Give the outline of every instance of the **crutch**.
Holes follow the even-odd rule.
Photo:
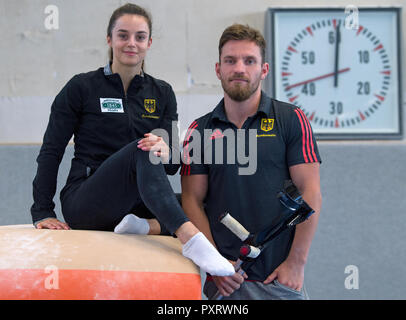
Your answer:
[[[285,185],[285,189],[277,194],[277,197],[282,204],[288,209],[282,221],[274,226],[269,227],[260,232],[253,234],[247,230],[234,218],[228,212],[220,216],[220,222],[223,224],[241,240],[243,244],[240,249],[240,255],[235,265],[235,270],[242,275],[255,263],[257,257],[270,245],[271,241],[277,237],[281,233],[287,229],[292,227],[308,219],[314,212],[314,211],[303,199],[296,187],[290,180]],[[212,298],[216,300],[220,300],[224,297],[218,291]]]

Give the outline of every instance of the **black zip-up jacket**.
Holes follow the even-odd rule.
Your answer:
[[[68,82],[56,97],[52,105],[49,121],[37,161],[38,165],[37,173],[33,182],[33,193],[34,203],[31,208],[33,223],[46,218],[55,217],[53,197],[56,191],[58,169],[68,143],[73,135],[74,139],[74,155],[66,185],[62,191],[61,196],[76,180],[92,173],[111,155],[129,143],[158,128],[168,131],[169,139],[166,143],[171,147],[173,153],[179,151],[178,128],[171,123],[178,120],[176,98],[170,85],[145,73],[134,77],[131,82],[126,94],[119,75],[111,73],[109,66],[94,71],[76,75]],[[179,164],[166,164],[165,169],[168,174],[175,174],[179,168]]]

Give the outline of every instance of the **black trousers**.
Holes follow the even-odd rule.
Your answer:
[[[137,148],[138,139],[121,149],[106,159],[96,171],[86,179],[69,188],[61,201],[64,219],[72,229],[79,229],[112,231],[127,213],[134,213],[138,216],[145,218],[155,217],[160,222],[163,235],[167,231],[172,234],[184,223],[188,221],[172,188],[167,177],[163,164],[153,164],[149,159],[150,153]]]

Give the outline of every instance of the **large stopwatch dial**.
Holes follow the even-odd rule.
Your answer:
[[[346,28],[345,18],[337,18],[333,15],[329,17],[314,18],[311,22],[304,23],[299,29],[300,18],[296,24],[296,32],[286,40],[279,39],[280,45],[275,77],[279,79],[276,83],[276,98],[299,106],[309,118],[315,133],[364,133],[375,132],[387,133],[398,130],[397,110],[398,106],[398,83],[393,80],[398,78],[397,66],[391,39],[383,38],[384,33],[380,29],[379,23],[368,25],[362,24],[373,21],[361,17],[358,28]]]

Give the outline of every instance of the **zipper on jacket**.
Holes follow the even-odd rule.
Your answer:
[[[127,93],[124,88],[122,81],[121,82],[120,80],[123,94],[124,101],[123,104],[123,109],[125,106],[125,109],[124,109],[127,114],[128,122],[128,137],[129,143],[131,140],[131,133],[132,135],[131,128],[131,114],[130,109],[128,106],[128,97]]]

